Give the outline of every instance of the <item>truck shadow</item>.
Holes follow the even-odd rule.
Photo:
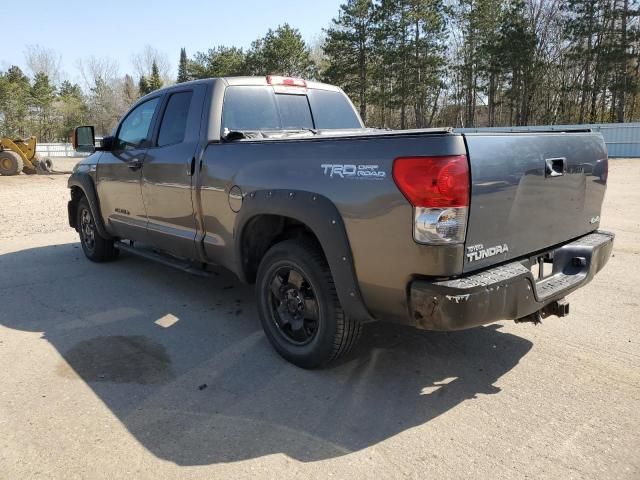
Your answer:
[[[152,454],[180,465],[201,465],[242,460],[278,453],[307,462],[344,455],[369,447],[426,422],[479,395],[500,393],[495,383],[533,347],[529,341],[500,331],[499,325],[452,333],[425,332],[382,323],[368,324],[357,350],[333,369],[305,372],[278,358],[262,334],[253,300],[253,288],[241,285],[225,272],[204,280],[129,256],[109,264],[96,265],[85,260],[77,244],[62,244],[0,255],[0,324],[13,329],[44,332],[43,337],[61,353],[61,361],[50,374],[87,383],[124,426]],[[18,284],[23,291],[34,292],[30,303],[14,291]]]

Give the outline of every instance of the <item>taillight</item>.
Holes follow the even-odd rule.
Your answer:
[[[469,168],[466,155],[457,156],[423,157],[403,157],[395,160],[393,166],[393,178],[398,187],[407,199],[414,207],[414,238],[417,242],[428,244],[462,243],[465,239],[470,190]]]
[[[268,85],[280,86],[303,87],[307,87],[307,83],[305,80],[298,78],[287,77],[272,75],[266,77]]]

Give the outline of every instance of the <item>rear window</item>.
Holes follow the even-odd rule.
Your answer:
[[[306,95],[298,95],[276,94],[275,97],[280,115],[282,128],[286,129],[307,128],[314,128],[310,107]]]
[[[309,90],[308,97],[314,117],[316,128],[321,129],[340,129],[361,128],[362,126],[359,119],[347,98],[343,93],[323,90]]]
[[[360,122],[347,99],[342,93],[317,90],[308,90],[307,95],[275,93],[272,87],[254,86],[231,86],[226,89],[223,109],[222,128],[232,130],[304,129],[308,128],[331,129],[361,128]]]
[[[281,124],[276,108],[274,95],[272,90],[265,87],[255,87],[233,86],[226,89],[225,97],[223,107],[223,128],[227,128],[230,130],[249,130],[272,129],[281,129]]]

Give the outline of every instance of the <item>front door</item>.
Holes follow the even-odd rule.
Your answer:
[[[143,201],[141,187],[141,173],[161,96],[150,99],[134,107],[122,121],[117,131],[113,148],[109,152],[104,152],[100,158],[97,175],[97,186],[103,218],[109,229],[113,234],[121,238],[133,240],[146,240],[146,231],[147,217]]]
[[[142,171],[142,192],[148,220],[148,235],[149,243],[159,249],[181,257],[193,259],[198,258],[195,241],[197,225],[192,197],[197,152],[200,139],[200,132],[206,85],[196,85],[187,87],[179,87],[168,92],[161,108],[160,120],[151,145],[147,152]]]

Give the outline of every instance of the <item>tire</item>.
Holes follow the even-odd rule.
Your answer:
[[[48,172],[52,172],[53,170],[53,163],[51,159],[47,158],[40,160],[40,166],[43,171]]]
[[[113,240],[101,237],[95,225],[95,221],[87,200],[84,196],[78,203],[77,210],[77,224],[80,237],[81,245],[86,257],[93,262],[101,263],[113,260],[118,256],[119,251],[115,248]]]
[[[331,272],[322,252],[314,242],[303,240],[287,240],[273,246],[266,254],[259,265],[256,282],[259,314],[265,334],[277,352],[288,361],[300,367],[310,369],[324,366],[344,355],[356,344],[362,330],[361,324],[347,315],[342,308],[338,298]]]
[[[7,176],[14,176],[19,174],[22,172],[24,165],[22,158],[14,152],[8,150],[0,151],[0,175]]]

